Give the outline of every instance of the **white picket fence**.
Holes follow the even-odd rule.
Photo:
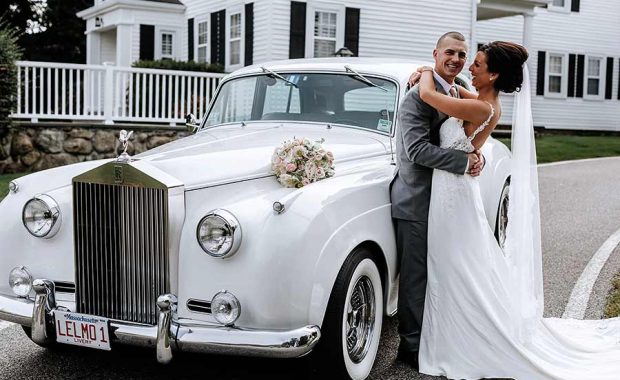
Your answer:
[[[108,125],[118,122],[168,123],[172,125],[185,122],[185,115],[191,113],[199,117],[203,115],[220,81],[225,74],[122,67],[111,65],[92,65],[42,62],[18,61],[17,108],[11,117],[30,119],[33,123],[42,120],[78,120],[101,121]]]

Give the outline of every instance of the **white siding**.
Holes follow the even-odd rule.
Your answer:
[[[174,51],[178,60],[187,59],[187,49],[184,44],[187,40],[187,21],[182,13],[175,13],[156,11],[151,11],[135,10],[133,16],[134,21],[132,35],[132,43],[131,62],[139,60],[140,46],[140,24],[149,25],[155,25],[155,38],[157,42],[157,32],[162,29],[174,31],[176,35]],[[157,51],[157,47],[155,43],[155,51]]]
[[[258,63],[270,60],[272,49],[271,35],[273,27],[271,17],[272,0],[213,0],[209,1],[197,0],[184,0],[183,2],[186,7],[186,19],[194,18],[194,28],[196,31],[198,19],[210,21],[210,14],[225,9],[226,11],[226,23],[230,22],[228,18],[230,9],[243,10],[244,5],[248,3],[253,3],[254,21],[254,37],[253,62]],[[185,26],[185,37],[183,44],[184,57],[187,59],[188,46],[187,35],[187,26]],[[242,34],[242,51],[244,50],[245,36]],[[209,23],[209,44],[210,42],[210,29],[211,27]],[[194,38],[194,47],[197,42]],[[243,24],[245,23],[245,19],[243,19]]]
[[[579,13],[566,13],[542,9],[537,10],[533,23],[532,44],[530,51],[529,65],[532,83],[533,106],[534,125],[555,129],[606,130],[620,131],[620,100],[618,100],[618,57],[620,57],[620,45],[617,40],[620,36],[620,2],[613,0],[582,0]],[[539,50],[588,55],[588,54],[614,58],[612,100],[586,100],[579,98],[554,99],[535,95],[536,82],[538,67],[537,56]],[[478,22],[476,32],[479,43],[493,40],[506,40],[522,42],[523,16]],[[504,111],[502,122],[510,123],[512,103],[512,97],[503,97]]]
[[[337,4],[343,7],[360,8],[359,57],[399,57],[432,61],[432,51],[438,38],[447,31],[461,31],[468,40],[471,23],[471,0],[432,1],[412,0],[339,0],[306,0],[307,5]],[[280,0],[272,0],[274,10],[270,21],[274,27],[272,43],[274,59],[288,59],[290,20],[290,1]]]

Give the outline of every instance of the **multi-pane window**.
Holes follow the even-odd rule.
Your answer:
[[[333,56],[335,52],[337,35],[337,13],[329,12],[317,11],[315,12],[314,35],[314,57],[326,57]]]
[[[570,12],[571,1],[567,0],[553,0],[551,4],[550,2],[549,8],[550,10],[555,11]]]
[[[173,59],[173,37],[174,37],[172,33],[165,32],[161,32],[161,58],[164,59]]]
[[[556,54],[549,54],[548,73],[548,86],[547,90],[549,94],[562,94],[563,90],[562,86],[563,80],[564,55]]]
[[[198,22],[197,46],[197,62],[207,62],[208,34],[208,21]]]
[[[235,13],[230,16],[229,47],[230,45],[230,65],[236,65],[241,63],[241,36],[242,32],[241,25],[241,13]]]
[[[587,61],[586,82],[586,95],[598,97],[601,93],[602,67],[602,58],[592,57],[588,57]]]

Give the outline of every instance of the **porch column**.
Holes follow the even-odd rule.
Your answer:
[[[101,48],[100,37],[100,33],[91,31],[86,33],[86,64],[92,64],[96,65],[101,63],[100,60],[100,52]]]
[[[118,24],[116,31],[116,66],[126,67],[130,67],[132,63],[131,40],[132,26],[128,24]]]
[[[523,42],[523,46],[527,48],[529,50],[531,50],[531,46],[533,29],[533,22],[534,14],[532,13],[524,13],[523,16],[524,16],[523,31],[523,36],[522,40]]]

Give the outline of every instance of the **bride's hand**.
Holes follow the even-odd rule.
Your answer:
[[[417,68],[415,72],[413,72],[409,78],[408,83],[410,88],[416,85],[419,81],[421,77],[421,73],[424,71],[432,71],[433,69],[432,67],[428,66],[421,66]]]

